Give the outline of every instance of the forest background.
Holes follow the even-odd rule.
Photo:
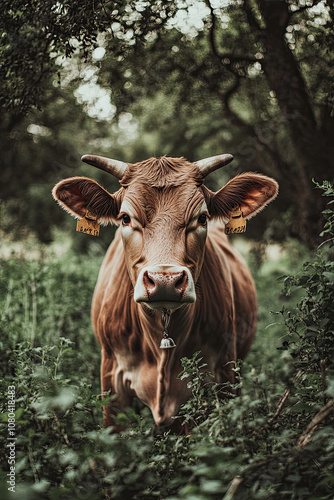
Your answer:
[[[15,382],[19,392],[18,489],[28,498],[67,498],[85,498],[84,482],[91,498],[197,498],[322,498],[332,498],[334,439],[328,427],[321,427],[332,416],[333,272],[331,242],[333,216],[327,199],[333,195],[334,149],[334,63],[333,0],[229,0],[219,1],[71,0],[3,0],[0,21],[0,148],[1,365],[4,388]],[[98,240],[74,232],[75,222],[56,205],[50,195],[54,183],[77,174],[92,177],[113,193],[118,181],[79,162],[86,152],[133,162],[160,155],[183,156],[192,161],[216,154],[231,153],[236,157],[230,166],[211,175],[206,184],[215,191],[234,175],[249,170],[272,176],[280,183],[280,197],[250,223],[245,238],[232,240],[248,260],[257,284],[259,299],[259,335],[243,372],[245,389],[241,401],[232,400],[222,414],[214,405],[217,390],[205,387],[195,358],[185,369],[195,387],[192,405],[183,410],[186,419],[198,419],[202,426],[190,440],[164,434],[152,439],[150,417],[141,408],[140,418],[131,413],[119,417],[132,422],[131,440],[107,436],[101,429],[98,375],[99,355],[87,314],[99,266],[115,230],[106,227]],[[301,438],[321,410],[319,440],[303,442]],[[283,293],[277,279],[284,274],[300,273],[283,281],[290,296]],[[285,390],[294,395],[283,411],[280,401]],[[276,324],[269,311],[279,312],[280,321]],[[8,465],[4,451],[4,485]],[[207,393],[207,414],[201,397]],[[253,429],[262,425],[261,436]],[[195,408],[204,410],[197,418]]]

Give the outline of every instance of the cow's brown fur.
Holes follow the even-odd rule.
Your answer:
[[[104,222],[118,220],[121,203],[125,199],[130,203],[142,228],[142,249],[132,248],[129,256],[119,229],[107,253],[101,268],[92,303],[92,317],[94,329],[102,350],[101,376],[102,390],[119,394],[115,405],[120,409],[130,405],[133,396],[139,397],[151,408],[156,424],[170,424],[181,404],[190,396],[187,384],[176,377],[181,370],[180,359],[199,351],[218,381],[233,380],[232,365],[227,363],[244,357],[249,350],[254,337],[256,324],[256,293],[252,278],[244,261],[230,245],[224,232],[224,223],[211,221],[204,249],[191,237],[186,236],[187,224],[205,200],[212,219],[227,220],[232,209],[239,205],[247,218],[252,217],[277,195],[277,183],[264,176],[248,173],[237,176],[215,194],[203,185],[204,180],[198,168],[187,160],[162,157],[131,165],[121,181],[122,188],[114,194],[110,194],[95,182],[85,178],[72,178],[58,184],[54,190],[54,198],[73,215],[82,217],[88,206]],[[132,297],[134,282],[138,274],[133,274],[132,264],[149,261],[166,263],[173,259],[188,267],[196,283],[197,300],[174,311],[171,318],[170,333],[176,343],[176,348],[169,350],[158,349],[162,334],[161,312],[152,310],[135,302]],[[105,408],[105,425],[113,424],[113,411]]]

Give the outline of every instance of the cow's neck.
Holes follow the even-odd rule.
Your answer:
[[[152,363],[145,363],[145,375],[144,379],[147,380],[147,385],[144,391],[144,399],[151,409],[156,423],[172,424],[171,416],[176,414],[181,403],[185,401],[189,395],[189,390],[177,377],[181,370],[180,358],[186,355],[184,345],[189,339],[192,322],[192,318],[191,309],[193,309],[193,305],[189,305],[181,308],[172,313],[168,333],[175,341],[176,347],[169,349],[160,349],[160,343],[163,335],[162,316],[161,311],[150,312],[139,306],[138,313],[140,320],[143,336],[143,354],[144,358]],[[136,392],[140,391],[141,388],[137,388]],[[137,384],[134,380],[134,386]]]
[[[123,317],[123,328],[120,332],[116,346],[120,348],[118,356],[120,367],[119,371],[123,373],[122,356],[130,360],[131,371],[124,372],[123,376],[125,380],[130,380],[130,386],[140,398],[152,409],[156,423],[166,423],[170,420],[170,416],[176,413],[181,403],[186,400],[189,395],[189,390],[184,382],[176,378],[182,369],[180,361],[182,357],[191,357],[195,351],[201,351],[208,364],[208,369],[217,375],[217,362],[221,355],[221,349],[232,352],[227,353],[227,359],[235,359],[235,351],[229,344],[231,322],[234,314],[232,304],[232,298],[227,285],[231,277],[226,268],[221,269],[215,259],[214,252],[210,245],[206,252],[206,256],[197,286],[197,299],[195,303],[185,305],[172,313],[168,333],[176,343],[176,347],[171,349],[161,349],[160,344],[163,334],[162,311],[151,311],[132,301],[125,302],[131,294],[131,280],[124,289],[124,303],[128,304],[129,309],[123,307],[119,312]],[[226,332],[226,344],[221,342],[219,332]],[[225,298],[223,305],[213,298],[221,296]],[[203,344],[203,336],[206,340]]]
[[[169,337],[172,337],[176,344],[176,348],[168,349],[161,349],[160,345],[164,330],[162,322],[162,311],[151,311],[138,305],[138,314],[143,332],[145,332],[147,341],[149,346],[158,358],[162,358],[162,353],[167,350],[170,354],[166,359],[171,357],[171,353],[175,351],[177,352],[184,344],[193,325],[195,308],[193,304],[188,305],[188,304],[173,312],[172,311],[170,324],[168,330]]]

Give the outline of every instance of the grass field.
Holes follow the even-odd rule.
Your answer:
[[[49,498],[53,499],[82,498],[169,498],[203,499],[290,498],[331,498],[324,493],[317,497],[308,496],[311,490],[297,476],[293,478],[293,462],[287,469],[289,489],[278,492],[282,471],[282,460],[293,460],[287,452],[298,434],[298,427],[304,420],[292,411],[275,427],[266,430],[266,424],[275,412],[280,397],[291,383],[293,375],[293,361],[288,350],[278,350],[288,334],[283,316],[277,313],[283,308],[293,307],[300,294],[299,288],[287,298],[282,292],[282,275],[301,271],[307,251],[292,242],[285,248],[271,247],[264,258],[259,259],[259,249],[251,251],[241,240],[235,243],[247,257],[257,285],[259,308],[259,320],[257,334],[252,350],[243,366],[242,396],[217,406],[217,387],[207,387],[198,372],[198,362],[194,359],[185,365],[193,385],[203,399],[203,413],[199,425],[190,437],[170,435],[165,429],[152,434],[153,422],[148,409],[141,408],[139,414],[132,410],[119,416],[119,422],[129,423],[129,429],[122,436],[110,435],[102,427],[99,375],[100,354],[90,323],[90,305],[93,291],[102,258],[74,254],[70,251],[58,257],[45,253],[36,258],[14,257],[3,258],[0,263],[1,365],[2,404],[1,443],[2,455],[1,498],[13,498],[8,490],[8,414],[7,401],[8,387],[15,386],[16,407],[15,412],[15,470],[17,499]],[[231,484],[246,468],[249,480],[231,496]],[[181,411],[185,420],[193,418],[194,400]],[[253,478],[256,462],[261,468],[260,478]],[[312,468],[307,460],[305,467]]]

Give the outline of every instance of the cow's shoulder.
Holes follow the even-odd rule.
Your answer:
[[[92,302],[92,320],[95,332],[105,328],[104,321],[110,321],[114,315],[122,317],[130,298],[133,288],[127,271],[124,256],[123,245],[120,230],[117,230],[114,239],[110,245],[101,266]]]
[[[209,224],[206,250],[206,254],[214,254],[221,266],[228,266],[230,270],[234,271],[241,268],[246,270],[249,273],[247,265],[244,259],[235,247],[231,245],[228,237],[225,233],[225,224],[221,223],[218,221],[214,221]]]

